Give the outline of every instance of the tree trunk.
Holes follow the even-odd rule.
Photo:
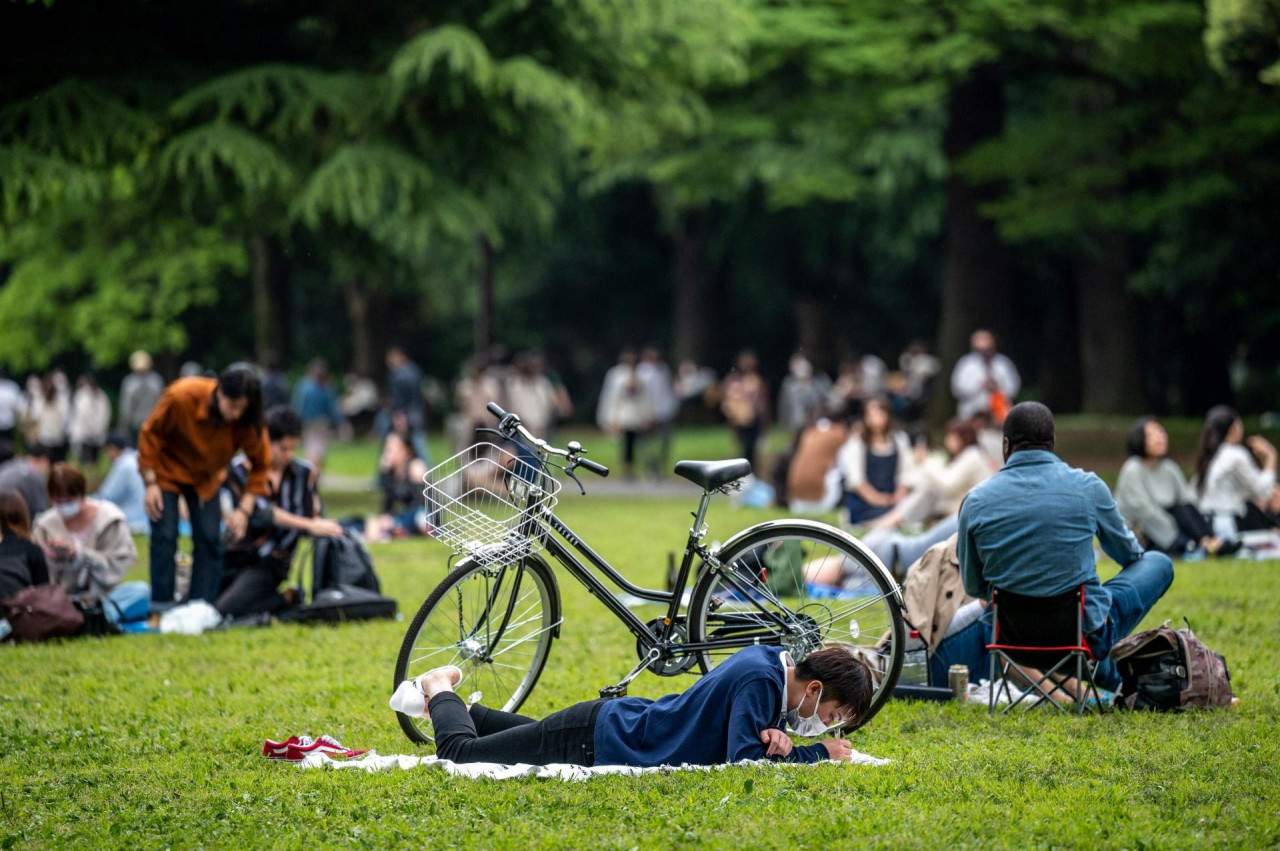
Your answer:
[[[706,214],[698,211],[686,211],[679,214],[673,232],[675,244],[674,361],[690,359],[697,363],[704,363],[707,356],[707,332],[708,254],[709,229]]]
[[[356,276],[347,281],[343,287],[352,333],[352,353],[353,369],[357,375],[371,377],[377,375],[375,355],[373,349],[373,333],[369,294],[363,276]]]
[[[804,352],[817,371],[826,371],[831,360],[830,331],[828,317],[831,312],[829,302],[825,303],[816,296],[798,295],[794,303],[797,347]]]
[[[275,307],[272,298],[270,277],[271,273],[270,250],[265,239],[260,236],[253,236],[249,244],[251,262],[250,276],[252,299],[254,342],[255,357],[260,364],[267,359],[270,352],[279,352],[273,341],[273,333],[277,324]]]
[[[1143,409],[1132,304],[1127,288],[1129,270],[1125,235],[1116,231],[1108,231],[1097,237],[1092,245],[1083,251],[1075,266],[1075,279],[1082,381],[1082,410],[1087,413],[1134,413]]]
[[[488,237],[482,233],[477,236],[477,248],[478,252],[475,282],[476,288],[476,311],[473,328],[473,345],[475,353],[480,354],[487,353],[495,340],[494,320],[494,290],[493,249]]]
[[[959,357],[967,351],[969,334],[980,328],[991,329],[1000,340],[1009,327],[1009,301],[1012,290],[1012,261],[1008,250],[999,237],[994,223],[981,215],[978,208],[995,194],[995,188],[971,184],[958,170],[957,163],[976,146],[1003,133],[1005,110],[1001,76],[994,66],[977,69],[970,78],[956,85],[951,91],[948,122],[944,143],[950,169],[947,185],[946,237],[941,320],[938,349],[944,368],[930,411],[930,421],[937,425],[955,410],[948,388],[950,371]]]
[[[255,355],[259,363],[264,363],[273,355],[282,364],[288,362],[291,346],[291,293],[288,272],[283,263],[277,262],[278,252],[271,242],[260,236],[250,238],[249,246],[251,263],[250,270]]]
[[[1079,353],[1080,336],[1077,323],[1078,306],[1076,293],[1069,275],[1071,270],[1065,269],[1061,280],[1055,280],[1038,292],[1028,294],[1040,303],[1037,312],[1041,315],[1038,374],[1041,399],[1054,412],[1081,410],[1081,371],[1082,359]],[[1020,307],[1026,304],[1026,300],[1020,300]]]

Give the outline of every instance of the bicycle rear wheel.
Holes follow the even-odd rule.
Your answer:
[[[529,557],[509,565],[481,566],[465,559],[433,590],[414,617],[406,633],[395,667],[393,689],[406,680],[443,665],[458,665],[464,674],[456,690],[467,703],[482,702],[485,706],[514,713],[531,692],[542,671],[560,623],[559,593],[550,567],[538,557]],[[398,721],[409,739],[421,745],[433,741],[430,720],[397,713]]]
[[[781,521],[760,526],[732,543],[719,555],[720,571],[703,570],[694,585],[689,604],[690,641],[696,643],[720,638],[782,645],[797,660],[831,640],[854,646],[871,666],[877,682],[869,710],[861,723],[869,721],[893,692],[901,668],[905,638],[905,626],[896,583],[880,562],[848,535],[823,524],[805,521]],[[822,593],[805,581],[805,574],[822,563],[838,566],[845,579],[839,591]],[[742,647],[741,643],[723,649],[702,651],[697,659],[704,674]]]

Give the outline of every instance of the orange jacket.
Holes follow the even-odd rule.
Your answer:
[[[216,378],[191,377],[178,380],[168,386],[143,426],[139,436],[138,461],[140,472],[154,471],[157,482],[164,491],[177,492],[184,486],[191,486],[202,500],[212,500],[225,478],[227,465],[239,450],[243,450],[252,464],[246,488],[247,493],[264,496],[269,494],[267,474],[270,463],[270,445],[265,429],[216,421],[211,416],[212,397],[217,384]]]

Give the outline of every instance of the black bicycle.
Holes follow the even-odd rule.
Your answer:
[[[579,581],[635,635],[639,662],[620,682],[599,689],[602,697],[625,695],[628,685],[644,670],[667,677],[695,670],[702,675],[740,648],[758,644],[779,644],[797,658],[832,641],[850,645],[869,662],[878,682],[865,724],[892,694],[902,663],[905,632],[900,589],[882,563],[854,537],[829,525],[798,518],[764,522],[744,530],[717,547],[707,546],[705,520],[712,495],[736,489],[751,470],[748,460],[678,462],[674,471],[703,489],[671,591],[643,588],[632,584],[553,513],[561,483],[550,472],[560,469],[586,493],[575,473],[579,468],[606,477],[609,469],[584,457],[586,450],[575,440],[561,450],[527,432],[518,416],[490,403],[487,408],[500,420],[493,432],[515,451],[494,444],[478,443],[427,473],[426,499],[430,534],[450,546],[460,559],[417,611],[407,631],[395,667],[393,687],[439,665],[459,665],[464,675],[458,689],[463,698],[514,713],[533,690],[564,622],[560,592],[543,550]],[[666,605],[666,614],[645,623],[613,594],[592,568],[632,598]],[[810,585],[805,578],[821,563],[836,560],[844,579],[839,590]],[[420,744],[431,741],[430,720],[398,715],[407,737]],[[682,606],[691,579],[687,608]]]

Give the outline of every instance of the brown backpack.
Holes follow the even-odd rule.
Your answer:
[[[43,584],[27,588],[0,602],[0,617],[6,618],[12,626],[14,638],[20,641],[34,642],[56,637],[65,637],[77,635],[85,625],[85,618],[60,585],[56,584]]]
[[[1115,707],[1122,709],[1150,709],[1160,711],[1175,711],[1185,707],[1217,707],[1230,705],[1232,698],[1230,675],[1223,656],[1213,651],[1197,638],[1190,629],[1172,630],[1167,620],[1161,627],[1137,633],[1115,644],[1110,653],[1122,678],[1122,684],[1116,696]]]

